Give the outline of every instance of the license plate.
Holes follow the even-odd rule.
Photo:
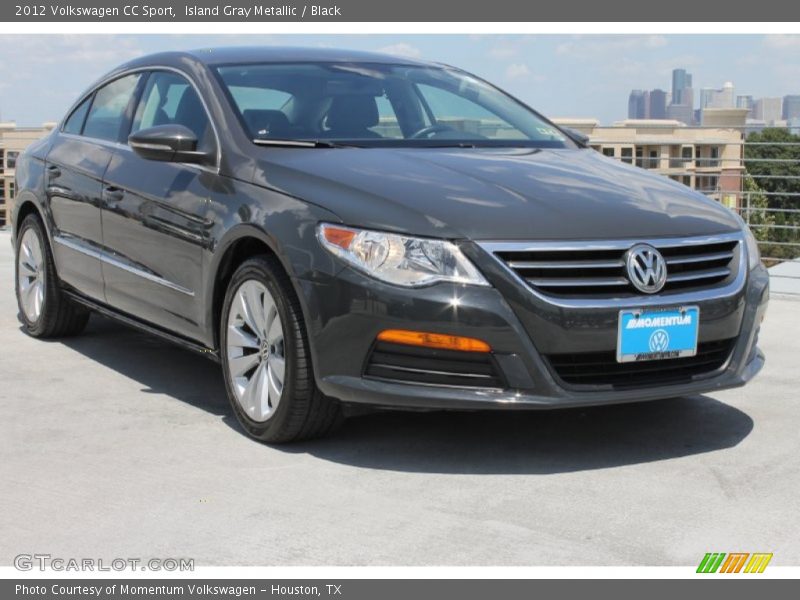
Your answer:
[[[688,306],[658,310],[623,310],[619,312],[617,355],[617,362],[631,362],[668,359],[692,356],[696,355],[699,318],[699,306]]]

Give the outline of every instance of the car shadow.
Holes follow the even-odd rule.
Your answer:
[[[327,461],[364,468],[421,473],[496,474],[544,474],[583,471],[658,461],[720,450],[736,446],[752,431],[753,421],[745,412],[704,395],[692,397],[601,407],[547,411],[420,412],[378,411],[348,419],[332,437],[277,447],[284,452],[305,453]],[[165,394],[221,417],[223,422],[244,436],[229,407],[219,366],[206,358],[98,316],[93,316],[84,335],[62,340],[65,345],[141,384],[143,392]]]

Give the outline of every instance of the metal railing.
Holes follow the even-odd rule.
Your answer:
[[[720,148],[720,156],[693,156],[689,158],[670,153],[654,158],[647,156],[620,156],[619,150],[614,158],[669,176],[682,183],[686,177],[691,178],[694,189],[724,203],[740,215],[749,226],[757,239],[765,265],[771,268],[772,286],[782,292],[800,294],[800,135],[793,135],[791,129],[770,127],[758,132],[746,129],[725,128],[726,131],[739,131],[739,137],[730,141],[720,140],[718,134],[721,128],[688,128],[689,130],[708,129],[710,142],[704,141],[702,135],[694,135],[682,145],[715,146]],[[638,143],[632,141],[593,139],[589,143],[596,148],[643,146],[651,149],[656,143]],[[665,142],[662,146],[671,146],[675,143]],[[739,182],[732,188],[731,181]],[[723,188],[722,178],[727,179]],[[708,188],[709,182],[716,184]]]

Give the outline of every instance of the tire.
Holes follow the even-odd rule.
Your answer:
[[[227,392],[234,412],[240,424],[251,437],[265,443],[282,443],[326,436],[342,422],[341,405],[336,401],[326,397],[317,389],[314,381],[305,327],[299,302],[288,278],[276,258],[268,255],[261,255],[246,260],[234,273],[227,288],[220,321],[220,351]]]
[[[16,239],[15,276],[15,286],[20,318],[27,333],[35,338],[51,338],[77,335],[83,331],[89,318],[89,311],[70,300],[62,291],[43,224],[37,215],[31,214],[23,220]]]

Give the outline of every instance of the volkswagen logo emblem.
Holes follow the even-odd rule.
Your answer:
[[[651,352],[665,352],[669,346],[669,334],[663,329],[658,329],[652,333],[649,339],[649,348]]]
[[[663,288],[667,278],[667,271],[666,262],[658,250],[647,244],[637,244],[628,250],[625,257],[625,261],[628,279],[637,290],[649,294],[657,293]]]

